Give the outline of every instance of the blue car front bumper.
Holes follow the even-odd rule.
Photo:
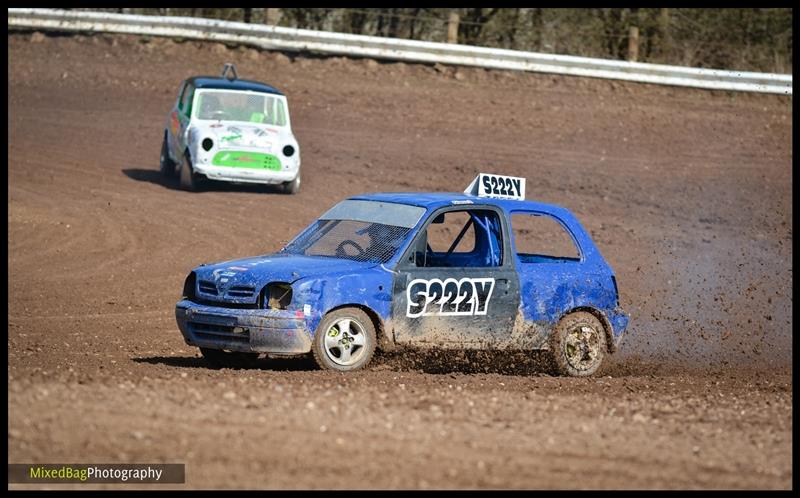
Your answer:
[[[179,328],[187,344],[199,347],[244,352],[262,352],[280,354],[296,354],[310,352],[312,336],[307,327],[304,316],[293,311],[227,308],[200,304],[187,300],[180,300],[176,306],[176,317]]]

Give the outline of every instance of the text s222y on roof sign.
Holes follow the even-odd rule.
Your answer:
[[[525,200],[525,178],[507,176],[492,174],[480,173],[468,186],[464,193],[470,195],[474,195],[480,197],[488,197],[506,199],[521,200]]]

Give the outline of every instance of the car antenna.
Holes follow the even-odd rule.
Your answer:
[[[228,80],[232,81],[238,79],[238,75],[236,71],[235,65],[231,63],[225,63],[222,73],[222,77],[227,77]],[[229,71],[233,74],[228,76]]]

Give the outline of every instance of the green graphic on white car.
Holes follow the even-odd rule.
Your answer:
[[[182,82],[175,104],[168,116],[162,146],[160,164],[162,173],[167,177],[178,176],[182,189],[195,191],[203,179],[220,181],[280,185],[285,193],[296,193],[300,186],[300,149],[292,132],[286,96],[273,87],[259,82],[238,79],[234,65],[226,64],[221,77],[196,76]]]

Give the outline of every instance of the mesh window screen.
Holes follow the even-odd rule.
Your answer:
[[[283,101],[276,97],[266,95],[241,92],[206,91],[201,93],[198,100],[199,106],[196,118],[208,120],[215,119],[230,121],[238,121],[279,126],[286,126],[286,116]]]
[[[410,229],[406,228],[382,224],[348,220],[318,220],[314,227],[295,241],[286,246],[282,252],[301,255],[334,257],[363,262],[385,263],[391,258],[402,244]]]

